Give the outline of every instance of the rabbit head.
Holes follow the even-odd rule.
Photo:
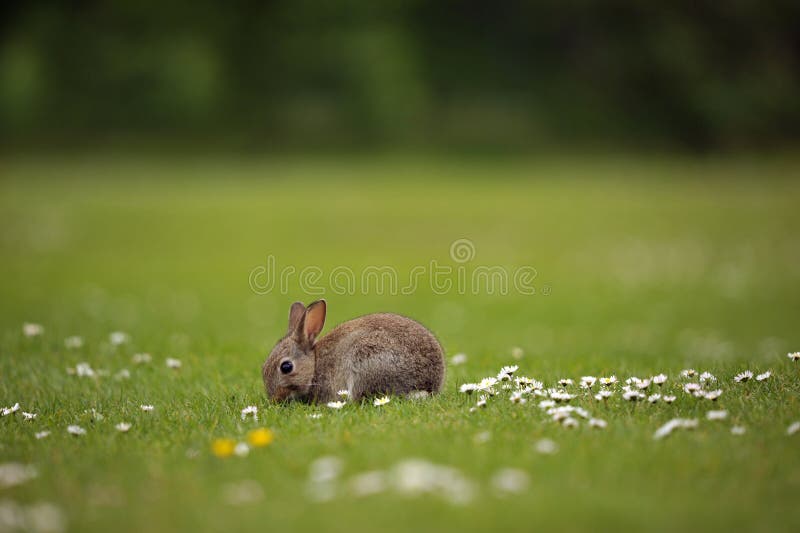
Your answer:
[[[293,303],[290,309],[287,333],[275,346],[262,367],[262,375],[268,396],[274,401],[281,401],[306,398],[311,388],[315,371],[315,361],[314,344],[324,325],[326,313],[326,301],[320,300],[310,304],[307,308],[300,302]]]

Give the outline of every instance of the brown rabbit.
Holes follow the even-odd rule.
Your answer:
[[[445,368],[443,350],[434,335],[420,324],[406,317],[387,313],[371,314],[345,322],[322,338],[316,339],[324,326],[326,314],[326,301],[319,300],[306,307],[298,301],[291,305],[287,334],[276,345],[262,367],[263,379],[268,396],[274,401],[297,400],[315,402],[326,402],[334,400],[339,390],[347,390],[352,400],[358,401],[366,396],[384,394],[437,393],[444,382]]]

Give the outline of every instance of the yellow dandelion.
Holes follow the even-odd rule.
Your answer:
[[[234,452],[236,444],[235,440],[227,438],[222,438],[220,439],[215,439],[212,443],[212,452],[218,457],[223,458],[231,456]]]
[[[249,432],[247,436],[247,440],[250,445],[254,447],[262,447],[267,446],[272,443],[274,439],[274,435],[272,431],[266,428],[259,428]]]

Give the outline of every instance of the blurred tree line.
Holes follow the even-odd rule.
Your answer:
[[[669,2],[560,0],[531,2],[351,0],[338,1],[240,1],[176,0],[42,1],[4,0],[0,5],[0,137],[7,142],[83,142],[121,138],[147,139],[222,140],[264,147],[348,147],[370,145],[464,147],[527,147],[545,144],[653,144],[701,149],[772,146],[797,141],[800,125],[800,3],[796,0],[674,0]]]

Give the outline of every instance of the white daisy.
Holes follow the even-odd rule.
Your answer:
[[[562,426],[566,428],[575,428],[579,426],[579,422],[575,419],[571,417],[565,417],[561,422]]]
[[[2,410],[2,416],[7,416],[16,412],[20,409],[20,407],[19,403],[15,403],[13,406],[4,408]]]
[[[792,435],[800,431],[800,421],[799,421],[792,423],[787,429],[787,435]]]
[[[549,395],[551,399],[557,402],[568,402],[576,397],[575,395],[564,392],[554,392]]]
[[[50,435],[50,431],[45,431],[47,430],[43,431],[42,431],[35,433],[34,437],[38,440],[48,437]]]
[[[182,364],[182,363],[179,359],[173,358],[167,358],[165,361],[166,366],[169,368],[173,369],[177,369],[181,368]]]
[[[734,381],[737,382],[746,382],[752,378],[753,378],[753,374],[751,370],[746,370],[734,376]]]
[[[250,448],[246,442],[240,442],[235,445],[234,454],[240,457],[244,457],[248,455],[250,451]]]
[[[245,420],[248,415],[251,415],[254,421],[258,422],[258,410],[257,406],[251,405],[242,409],[240,414],[242,420]]]
[[[663,425],[654,433],[653,438],[657,440],[661,439],[669,435],[676,429],[693,429],[697,427],[698,423],[698,419],[684,419],[676,418],[669,421]]]
[[[25,420],[32,420],[36,418],[38,414],[34,413],[26,412],[22,412],[23,418]]]
[[[351,395],[350,391],[346,389],[342,389],[342,390],[337,391],[337,396],[343,399],[349,399]]]
[[[148,353],[137,353],[132,356],[133,363],[138,364],[143,364],[150,363],[152,359],[151,355]]]
[[[649,388],[651,384],[651,380],[649,379],[643,379],[636,383],[635,384],[636,387],[642,390],[648,389]]]
[[[607,390],[601,390],[596,394],[595,394],[594,398],[599,401],[604,401],[611,397],[613,395],[613,391]]]
[[[723,420],[727,418],[728,414],[727,410],[713,410],[706,413],[706,418],[709,420]]]
[[[513,347],[511,350],[511,355],[513,359],[520,360],[524,356],[524,352],[522,348],[518,347]]]
[[[150,412],[154,410],[154,406],[152,405],[142,404],[141,406],[140,404],[140,409],[145,412]]]
[[[617,379],[616,375],[611,375],[613,376],[606,377],[602,377],[599,379],[600,383],[604,386],[609,386],[617,383]]]
[[[685,369],[680,372],[682,377],[687,378],[688,378],[692,377],[696,375],[696,371],[693,369]]]
[[[115,425],[115,429],[120,432],[128,432],[129,430],[132,426],[130,423],[121,422]]]
[[[648,403],[654,404],[658,402],[661,398],[661,394],[651,394],[647,399]]]
[[[595,384],[597,380],[597,378],[593,376],[583,376],[580,380],[580,386],[583,388],[587,389],[591,389]]]
[[[765,372],[757,375],[755,379],[760,382],[769,379],[771,376],[771,371],[767,371]]]
[[[42,325],[34,323],[23,323],[23,334],[27,337],[33,337],[42,335],[44,332],[44,328]]]
[[[607,426],[607,422],[604,420],[595,418],[591,418],[588,423],[590,427],[601,429],[605,429]]]
[[[78,336],[71,336],[64,339],[64,344],[67,349],[77,349],[82,347],[84,343],[82,337]]]
[[[377,398],[373,401],[373,405],[376,406],[382,406],[387,404],[391,401],[390,397],[386,396],[382,396],[384,397]]]
[[[75,368],[75,372],[78,377],[95,377],[96,375],[95,371],[92,368],[87,362],[82,362],[77,364]]]
[[[574,384],[573,380],[568,378],[563,378],[558,381],[559,385],[563,387],[569,386]]]
[[[686,393],[691,394],[701,391],[702,387],[700,384],[696,383],[686,383],[683,388]]]
[[[646,398],[645,394],[638,391],[632,390],[628,390],[623,393],[623,399],[630,401],[638,401]]]
[[[333,401],[326,403],[327,407],[334,409],[340,409],[342,408],[347,404],[343,401]],[[375,405],[380,405],[377,403],[375,403]]]
[[[472,383],[465,383],[460,386],[459,390],[463,393],[470,394],[475,391],[479,388],[478,384]]]
[[[467,358],[466,354],[462,353],[457,353],[450,358],[450,361],[451,365],[456,366],[461,365],[467,362]]]
[[[524,404],[527,400],[526,399],[520,391],[514,391],[509,398],[512,403]]]
[[[114,375],[115,380],[121,380],[130,379],[131,374],[129,370],[124,368],[123,368]]]
[[[667,376],[662,373],[652,377],[652,382],[657,385],[662,386],[667,380]]]
[[[549,409],[555,406],[556,402],[552,400],[543,400],[539,402],[538,407],[542,409]]]
[[[700,382],[705,382],[707,381],[712,382],[716,381],[717,378],[712,374],[710,372],[704,371],[704,372],[700,374],[699,379]]]
[[[746,430],[747,429],[743,426],[732,426],[730,432],[731,430],[731,434],[739,436],[745,434]]]
[[[717,390],[705,392],[704,397],[704,398],[708,400],[715,401],[720,397],[723,391],[721,389],[717,389]]]
[[[676,396],[665,396],[661,399],[666,403],[669,404],[673,403],[676,399]]]
[[[307,418],[312,419],[317,419],[322,418],[323,415],[320,413],[311,413],[307,415]]]
[[[73,435],[82,435],[86,434],[86,430],[81,427],[77,425],[71,425],[67,427],[67,432]]]
[[[477,389],[485,392],[490,390],[496,385],[498,380],[493,377],[488,377],[482,379],[479,383]]]
[[[633,385],[637,384],[641,382],[640,378],[639,378],[635,376],[630,376],[632,377],[627,378],[625,382],[628,385]]]
[[[128,343],[130,339],[128,334],[120,331],[116,331],[109,334],[109,340],[112,345],[117,346]]]
[[[800,352],[791,352],[793,353],[788,353],[787,356],[790,360],[795,361],[796,361],[800,360]]]
[[[512,376],[519,369],[518,365],[511,365],[502,367],[498,375],[498,380],[500,381],[511,380]]]
[[[485,408],[487,404],[487,396],[483,395],[481,395],[478,400],[476,404],[476,407]]]

